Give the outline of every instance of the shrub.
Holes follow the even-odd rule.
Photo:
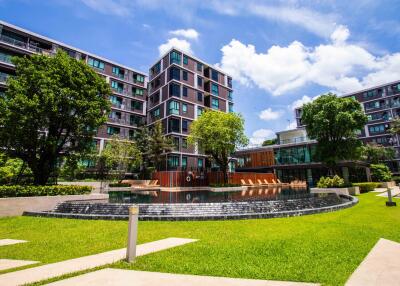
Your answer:
[[[131,187],[131,184],[127,183],[111,183],[110,182],[109,187]]]
[[[387,182],[391,180],[392,176],[392,174],[387,166],[383,164],[371,164],[370,167],[372,178],[373,181],[382,182]]]
[[[317,187],[320,188],[329,188],[340,187],[344,187],[345,185],[344,180],[338,176],[336,174],[335,176],[331,178],[329,177],[321,177],[317,184]]]
[[[92,191],[92,187],[88,186],[59,185],[40,186],[36,186],[26,185],[27,186],[19,185],[13,185],[11,186],[0,186],[0,197],[4,198],[5,197],[14,197],[45,196],[68,195],[77,195],[90,193]]]
[[[396,182],[396,185],[400,184],[400,176],[394,176],[393,175],[392,180]]]
[[[364,182],[362,183],[355,183],[351,184],[354,186],[358,186],[360,188],[360,192],[363,193],[372,191],[376,188],[380,186],[380,183],[376,182]]]

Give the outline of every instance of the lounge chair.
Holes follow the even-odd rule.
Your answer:
[[[249,183],[249,185],[255,187],[260,186],[258,184],[254,184],[252,180],[250,179],[248,179]]]
[[[244,179],[241,179],[241,185],[244,186],[250,186],[250,184],[246,183]]]
[[[282,185],[289,185],[289,183],[283,183],[278,179],[277,178],[277,182]]]
[[[264,183],[259,179],[257,179],[258,184],[262,186],[268,186],[268,183]]]

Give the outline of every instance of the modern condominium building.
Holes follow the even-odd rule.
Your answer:
[[[7,23],[0,20],[0,96],[6,88],[6,78],[15,74],[15,69],[11,61],[11,56],[21,56],[33,54],[42,54],[51,55],[55,53],[58,49],[62,49],[75,59],[84,61],[100,75],[105,78],[106,82],[110,84],[113,94],[109,96],[112,104],[112,110],[109,116],[107,123],[99,129],[96,138],[96,144],[99,149],[103,148],[105,140],[114,134],[118,134],[122,138],[133,138],[135,129],[144,124],[146,119],[147,76],[143,73],[101,57],[34,33]]]
[[[163,169],[167,170],[186,169],[201,169],[205,167],[206,162],[205,157],[199,148],[188,145],[187,138],[191,122],[197,118],[207,109],[211,109],[218,110],[222,112],[229,112],[233,110],[232,85],[232,78],[222,71],[213,66],[178,49],[173,48],[164,55],[150,68],[149,75],[148,98],[148,116],[147,121],[150,126],[159,121],[161,122],[165,135],[170,136],[175,144],[175,151],[165,154],[166,158]]]

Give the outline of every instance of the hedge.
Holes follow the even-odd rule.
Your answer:
[[[382,184],[378,182],[365,182],[363,183],[353,183],[353,186],[358,186],[360,188],[360,192],[363,193],[372,191],[376,188],[377,188]]]
[[[46,196],[67,195],[78,195],[90,193],[92,190],[92,186],[61,185],[37,186],[27,185],[13,185],[9,186],[0,186],[0,198],[11,197],[18,197],[41,196]]]

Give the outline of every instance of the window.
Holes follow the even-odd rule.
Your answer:
[[[179,151],[179,147],[180,143],[179,137],[173,137],[173,144],[176,151]]]
[[[186,114],[187,112],[187,104],[183,103],[182,104],[182,112]]]
[[[367,109],[380,108],[381,106],[379,101],[376,101],[372,102],[368,102],[364,104],[366,110]]]
[[[135,138],[135,130],[131,130],[133,129],[129,130],[129,140],[134,140]]]
[[[161,68],[161,63],[159,62],[156,64],[155,64],[151,70],[151,73],[154,75],[159,73]]]
[[[175,101],[170,101],[169,104],[169,114],[172,114],[179,115],[179,102]]]
[[[202,70],[202,64],[198,62],[197,65],[197,71],[201,72]]]
[[[173,83],[172,82],[169,86],[169,94],[170,98],[171,96],[180,97],[180,85]]]
[[[171,132],[180,133],[180,120],[175,118],[170,118],[168,122],[168,132]]]
[[[184,86],[182,90],[182,95],[185,97],[189,96],[188,95],[188,91],[187,87]]]
[[[216,98],[212,98],[212,108],[215,109],[219,109],[219,100]]]
[[[203,108],[199,107],[197,107],[197,115],[198,117],[202,115],[203,111]]]
[[[180,79],[180,69],[175,67],[171,67],[169,71],[169,78],[170,80],[174,79],[179,81]]]
[[[104,70],[104,68],[105,64],[102,62],[98,60],[91,58],[89,58],[88,61],[88,65],[89,65],[95,68],[99,69]]]
[[[181,63],[181,54],[175,51],[172,51],[170,54],[170,64],[174,63],[179,64]]]
[[[203,80],[199,75],[197,78],[197,83],[198,87],[201,87],[202,89],[203,85]]]
[[[143,97],[144,93],[144,89],[136,88],[137,87],[132,87],[132,92],[134,96],[138,96]]]
[[[118,77],[120,78],[124,78],[124,71],[118,67],[113,66],[112,69],[112,73]]]
[[[111,119],[121,119],[121,112],[113,111],[109,113],[108,117]]]
[[[115,81],[112,80],[111,83],[111,87],[118,92],[121,93],[123,92],[123,84],[119,82]]]
[[[219,94],[218,85],[214,83],[212,83],[212,94],[218,96]]]
[[[183,80],[187,81],[188,79],[188,75],[187,71],[182,71],[182,76]]]
[[[227,78],[228,86],[228,87],[232,88],[232,78],[230,77]]]
[[[233,104],[231,103],[228,104],[229,110],[229,112],[233,112]]]
[[[143,107],[143,103],[139,101],[132,100],[131,103],[131,110],[138,110],[142,111]]]
[[[217,81],[218,81],[218,72],[216,70],[212,70],[212,80]]]
[[[187,157],[182,157],[182,162],[181,166],[182,164],[182,169],[186,169],[187,167]]]
[[[385,131],[385,127],[382,123],[381,125],[371,126],[369,128],[369,132],[372,133],[380,133]]]
[[[188,130],[188,121],[186,120],[182,120],[182,132],[187,132]]]
[[[161,109],[157,108],[151,112],[153,119],[157,120],[158,119],[160,118],[160,110]]]
[[[111,97],[110,95],[110,100],[113,105],[119,108],[120,108],[123,102],[123,99],[119,97],[112,95]]]
[[[202,158],[198,158],[197,162],[198,164],[197,163],[198,168],[203,168],[203,159]]]
[[[120,134],[120,128],[111,126],[107,126],[107,134],[110,135]]]
[[[182,148],[187,149],[188,147],[188,143],[186,138],[182,138]]]
[[[151,96],[150,99],[153,104],[156,103],[158,103],[160,98],[160,94],[161,93],[157,92]]]
[[[134,126],[138,126],[142,125],[142,117],[135,115],[130,115],[130,125]]]
[[[168,159],[168,168],[177,168],[179,165],[179,156],[169,156]]]
[[[183,64],[188,65],[188,57],[185,55],[183,55]]]
[[[144,83],[144,76],[137,74],[136,73],[136,77],[135,81],[140,83]]]
[[[203,101],[203,94],[200,92],[198,92],[197,95],[197,100],[199,101]]]
[[[375,90],[370,90],[372,91],[368,91],[363,93],[363,97],[364,99],[368,99],[377,95],[377,91]]]
[[[228,100],[232,101],[233,99],[233,92],[232,91],[228,91]]]

